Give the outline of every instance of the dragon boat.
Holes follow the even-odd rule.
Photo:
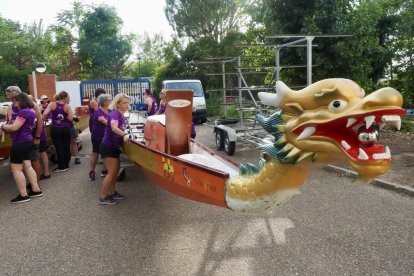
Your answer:
[[[88,108],[83,106],[81,107],[76,107],[75,110],[75,115],[79,118],[79,122],[74,122],[75,127],[79,133],[88,128],[89,126],[89,115]],[[4,158],[8,158],[10,156],[11,146],[12,146],[11,139],[10,135],[6,133],[0,136],[1,140],[0,141],[0,159]],[[49,146],[53,144],[51,136],[51,124],[50,119],[49,121],[45,121],[45,129],[47,137],[47,144],[45,145]]]
[[[251,164],[237,164],[221,156],[194,140],[190,138],[192,95],[191,91],[167,91],[167,107],[165,115],[148,116],[146,122],[130,123],[130,139],[122,146],[128,158],[141,167],[147,176],[166,190],[185,198],[241,212],[256,212],[276,208],[293,196],[308,177],[311,171],[326,164],[347,161],[363,180],[369,181],[389,170],[391,163],[390,149],[385,145],[378,144],[379,133],[384,124],[390,123],[399,128],[401,124],[401,116],[406,113],[401,107],[403,102],[401,94],[392,88],[383,88],[365,96],[364,90],[356,83],[347,79],[326,79],[310,85],[302,90],[294,91],[280,81],[276,83],[276,93],[258,93],[262,103],[280,109],[268,118],[260,115],[256,118],[264,129],[274,137],[273,144],[265,144],[259,148],[263,153],[257,165]]]

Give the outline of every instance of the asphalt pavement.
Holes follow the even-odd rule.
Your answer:
[[[149,180],[141,170],[124,159],[122,165],[126,167],[126,179],[118,184],[118,190],[128,198],[113,206],[98,206],[101,177],[91,183],[88,178],[88,158],[90,150],[89,135],[86,131],[81,136],[84,146],[81,152],[82,165],[75,165],[72,159],[69,171],[61,173],[52,173],[53,178],[40,182],[45,196],[20,204],[11,204],[10,199],[18,193],[7,164],[0,165],[0,275],[414,275],[414,202],[412,197],[373,186],[323,169],[315,171],[301,188],[300,193],[280,208],[268,213],[252,214],[240,214],[229,210],[187,200],[168,193]],[[259,154],[251,150],[251,145],[240,143],[232,159],[238,162],[257,162]],[[197,125],[197,139],[206,141],[209,146],[215,145],[212,129]]]

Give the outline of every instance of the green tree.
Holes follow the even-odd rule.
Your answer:
[[[414,108],[414,23],[412,15],[414,14],[414,0],[403,1],[399,14],[400,21],[398,23],[396,32],[397,36],[395,43],[395,57],[394,62],[390,68],[390,76],[391,78],[390,85],[400,90],[404,97],[406,107]]]
[[[57,24],[50,27],[52,33],[54,38],[54,42],[51,46],[51,67],[55,68],[59,75],[59,79],[64,80],[80,79],[80,74],[81,70],[78,53],[78,46],[80,34],[80,26],[82,21],[84,20],[87,8],[80,2],[74,1],[71,9],[61,11],[57,15]]]
[[[264,0],[255,2],[256,11],[252,13],[252,18],[256,22],[255,26],[262,26],[261,30],[269,34],[273,33],[302,34],[332,34],[349,33],[353,34],[353,38],[318,38],[313,41],[319,46],[313,49],[313,63],[319,66],[313,69],[313,81],[331,77],[344,77],[353,79],[369,90],[376,87],[378,81],[386,75],[392,62],[394,53],[392,45],[396,35],[395,30],[399,10],[403,1],[395,0],[374,0],[358,1],[336,0],[298,0],[294,1],[282,0]],[[306,51],[302,48],[282,49],[281,63],[286,65],[299,64],[306,64]],[[295,69],[287,70],[283,69],[282,78],[290,84],[306,84],[306,71]],[[287,42],[278,40],[280,44]]]
[[[243,0],[207,0],[203,1],[181,0],[166,0],[166,5],[165,12],[167,19],[172,27],[177,32],[179,37],[186,36],[194,40],[202,37],[211,36],[217,41],[223,38],[229,32],[238,30],[240,25],[240,20],[243,19],[240,4]]]
[[[125,71],[125,75],[127,76],[136,78],[141,77],[153,77],[156,73],[157,67],[165,63],[172,58],[171,55],[175,56],[174,55],[177,51],[176,47],[181,48],[181,45],[175,37],[171,42],[167,42],[162,35],[158,34],[151,36],[147,33],[142,34],[144,35],[138,35],[136,41],[136,47],[138,53],[135,60],[129,62]]]
[[[0,81],[2,89],[11,84],[19,85],[26,92],[28,88],[28,77],[37,62],[48,62],[48,51],[51,40],[50,34],[46,31],[44,31],[42,21],[36,22],[26,25],[21,25],[20,23],[5,19],[0,16]]]
[[[132,45],[133,35],[121,35],[120,30],[122,25],[122,21],[116,13],[115,9],[102,4],[101,6],[93,7],[91,11],[86,12],[85,17],[80,26],[80,36],[78,45],[79,51],[79,57],[83,75],[90,79],[96,79],[105,78],[103,79],[119,78],[122,76],[125,64],[132,51]]]

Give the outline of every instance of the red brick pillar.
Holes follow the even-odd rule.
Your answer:
[[[47,95],[50,100],[54,99],[54,97],[56,94],[56,75],[54,74],[42,74],[36,73],[37,95],[37,96],[39,100],[42,95]],[[28,75],[30,95],[34,96],[33,78],[32,75]]]

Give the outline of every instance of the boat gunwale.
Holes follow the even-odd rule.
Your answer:
[[[210,173],[220,177],[229,179],[231,175],[227,172],[224,172],[204,165],[187,160],[180,158],[176,156],[165,153],[149,147],[144,144],[130,138],[128,141],[150,151],[154,152],[156,154],[172,159],[177,162],[184,164],[190,167],[194,167],[208,173]],[[192,138],[191,141],[204,150],[209,153],[213,157],[229,163],[236,168],[239,166],[234,162],[223,157],[215,153],[210,150],[205,146],[199,143]],[[134,161],[137,164],[142,167],[141,165]],[[123,153],[128,157],[125,152]]]

